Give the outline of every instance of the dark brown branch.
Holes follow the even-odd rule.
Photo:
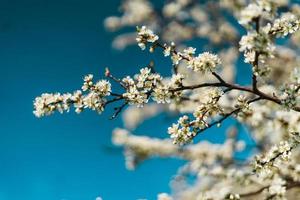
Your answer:
[[[257,78],[254,71],[252,69],[252,87],[254,91],[255,91],[259,90],[257,88]],[[255,58],[253,63],[253,67],[256,68],[258,68],[259,60],[259,52],[257,51],[255,51]],[[260,28],[260,17],[258,17],[254,19],[255,24],[255,28],[258,35],[259,34]]]
[[[115,108],[116,112],[110,117],[110,121],[111,120],[117,117],[125,107],[128,103],[126,102],[124,103],[120,106]]]
[[[121,97],[123,95],[115,93],[111,92],[110,93],[111,96]]]
[[[120,97],[117,97],[113,99],[109,100],[105,102],[105,105],[107,105],[114,102],[124,99],[124,97],[122,96],[118,96]]]
[[[192,90],[205,87],[221,87],[225,86],[224,84],[217,82],[219,83],[205,83],[196,85],[186,86],[179,87],[174,89],[170,89],[170,92],[175,92],[185,90]]]
[[[262,187],[257,190],[242,194],[240,194],[240,197],[247,197],[257,195],[261,193],[266,189],[270,187],[269,186],[266,186]]]
[[[258,90],[253,90],[252,88],[229,83],[223,82],[225,83],[218,82],[216,83],[206,83],[195,85],[187,86],[183,86],[178,88],[172,89],[169,91],[173,92],[185,90],[191,90],[206,87],[225,87],[230,90],[234,90],[245,91],[256,95],[260,97],[260,99],[263,99],[271,101],[277,104],[282,105],[282,104],[281,100],[273,95],[274,96],[269,95]],[[298,112],[300,112],[300,107],[295,107],[291,109]]]
[[[212,73],[211,71],[212,75],[216,77],[221,83],[225,83],[224,79],[222,79],[220,75],[219,75],[215,72],[212,71]]]

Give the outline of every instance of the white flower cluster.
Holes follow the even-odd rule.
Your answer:
[[[69,111],[71,100],[72,95],[70,94],[66,94],[62,95],[59,93],[53,94],[45,93],[40,96],[41,97],[36,97],[34,103],[34,112],[33,110],[34,115],[38,117],[42,117],[46,115],[49,115],[53,113],[57,110],[58,111],[61,113],[64,111]]]
[[[152,30],[149,29],[145,26],[140,27],[142,28],[137,27],[138,36],[137,36],[136,40],[138,43],[139,47],[143,50],[146,48],[146,44],[148,43],[152,43],[156,42],[159,38],[156,34],[154,34]]]
[[[35,99],[34,104],[34,113],[37,117],[41,117],[52,114],[56,111],[58,111],[61,113],[64,111],[69,111],[71,105],[73,105],[77,113],[81,113],[84,108],[88,108],[96,111],[100,113],[103,111],[106,100],[104,97],[110,95],[111,89],[111,85],[108,81],[104,80],[99,81],[94,84],[92,75],[88,75],[84,77],[84,83],[81,91],[79,90],[74,92],[73,94],[69,93],[63,94],[57,93],[53,94],[45,93]],[[83,91],[88,93],[83,95]]]
[[[291,82],[285,85],[281,90],[281,99],[283,106],[289,110],[289,109],[293,109],[294,107],[300,103],[300,72],[299,68],[295,68],[291,75]]]
[[[280,178],[280,177],[276,177],[272,180],[271,184],[268,189],[268,194],[267,198],[270,199],[274,199],[283,200],[287,198],[285,198],[286,190],[286,181]]]
[[[215,71],[216,68],[221,62],[218,56],[210,53],[209,52],[205,52],[201,54],[200,53],[197,57],[193,57],[192,59],[188,61],[188,66],[186,67],[190,68],[196,72],[200,71],[202,72],[211,71]]]
[[[171,102],[171,98],[172,94],[169,92],[169,88],[165,86],[159,85],[161,86],[159,86],[155,88],[154,89],[152,94],[153,98],[153,100],[157,102],[158,103],[169,103]]]
[[[193,137],[197,134],[195,130],[191,128],[191,122],[188,116],[184,115],[185,116],[180,117],[177,123],[178,124],[172,124],[172,126],[168,128],[168,132],[173,140],[173,143],[176,144],[183,145],[191,142]]]
[[[282,92],[282,97],[281,95],[282,100],[281,100],[284,107],[288,109],[292,109],[293,108],[300,103],[300,84],[296,84],[294,83],[286,85]]]
[[[277,9],[277,7],[283,6],[287,4],[287,2],[281,2],[266,0],[258,1],[249,5],[241,11],[241,18],[240,23],[244,25],[248,28],[248,33],[241,38],[240,43],[240,51],[244,53],[246,63],[254,64],[253,71],[256,76],[264,76],[271,70],[265,63],[268,58],[272,58],[275,50],[275,45],[273,44],[273,40],[272,35],[276,35],[278,37],[283,37],[290,33],[293,33],[299,30],[300,24],[299,17],[291,13],[284,13],[280,18],[273,20],[273,23],[267,23],[267,25],[263,27],[261,22],[264,18],[267,22],[274,18],[274,13]],[[258,63],[264,64],[260,67],[258,67]]]
[[[259,53],[261,61],[269,57],[272,57],[275,49],[275,47],[272,43],[267,32],[263,30],[259,33],[253,32],[248,32],[247,35],[242,36],[242,37],[239,43],[240,45],[239,51],[244,52],[245,60],[246,63],[252,63],[254,62],[256,58],[256,54]]]
[[[213,89],[209,94],[209,98],[207,102],[204,103],[197,107],[193,115],[196,119],[192,120],[186,115],[180,117],[177,123],[168,128],[168,132],[173,140],[173,143],[176,144],[183,145],[192,142],[192,139],[196,136],[199,131],[204,129],[209,126],[207,121],[208,117],[212,117],[212,116],[222,112],[222,108],[218,105],[218,101],[222,94],[223,94],[221,90],[217,89]]]
[[[271,19],[272,18],[279,7],[285,6],[288,4],[288,0],[255,0],[254,2],[247,5],[240,13],[240,18],[239,23],[247,27],[253,23],[256,20],[262,17],[267,19]]]
[[[152,95],[152,99],[158,103],[170,103],[171,101],[171,97],[176,98],[180,97],[182,93],[181,91],[173,92],[171,91],[173,90],[181,87],[184,76],[183,75],[178,73],[179,74],[173,74],[171,78],[167,83],[163,83],[159,84],[156,88],[153,89]]]
[[[210,72],[215,71],[217,66],[221,63],[220,59],[217,55],[207,52],[202,53],[197,56],[194,56],[196,49],[191,47],[184,49],[183,52],[178,52],[174,51],[175,46],[171,45],[172,46],[165,46],[165,56],[170,55],[168,52],[171,51],[172,53],[171,58],[174,65],[178,65],[181,60],[185,60],[187,63],[187,68],[189,68],[196,72]]]
[[[93,81],[93,76],[94,75],[90,74],[84,77],[84,83],[82,87],[82,91],[88,91],[96,93],[100,96],[106,96],[110,95],[111,89],[111,84],[106,80],[101,80],[99,81],[94,84]]]
[[[278,37],[283,37],[288,35],[294,33],[299,30],[300,26],[300,22],[299,18],[295,15],[291,13],[284,13],[280,18],[275,20],[272,27],[271,26],[270,32]]]
[[[181,60],[185,60],[187,63],[187,67],[192,69],[193,71],[198,72],[212,72],[216,70],[216,68],[221,62],[220,58],[217,55],[207,52],[202,53],[195,57],[194,55],[196,50],[195,48],[191,47],[189,47],[183,50],[183,52],[177,52],[175,49],[175,44],[171,42],[171,45],[164,44],[162,47],[163,49],[164,56],[171,56],[171,59],[174,65],[178,65]],[[154,43],[158,40],[158,36],[153,33],[154,32],[149,29],[145,27],[147,26],[142,26],[142,28],[138,28],[138,36],[136,39],[137,41],[139,46],[144,50],[148,42],[150,43]],[[158,44],[154,44],[150,49],[151,53],[155,49]]]
[[[178,73],[173,75],[169,81],[163,79],[159,74],[151,72],[151,69],[146,67],[141,69],[139,74],[136,74],[133,79],[129,77],[123,78],[122,81],[126,87],[126,91],[123,96],[127,102],[131,105],[138,105],[136,106],[141,107],[148,102],[150,95],[154,101],[158,103],[170,103],[171,99],[172,98],[181,96],[181,91],[172,91],[172,90],[180,88],[181,85],[182,87],[182,83],[184,76]]]
[[[147,68],[141,68],[140,73],[135,75],[134,78],[129,77],[129,76],[122,79],[122,81],[125,85],[126,89],[126,91],[127,92],[123,93],[123,96],[129,104],[130,105],[136,105],[141,108],[144,104],[148,102],[149,98],[150,95],[152,91],[158,84],[162,79],[162,78],[159,74],[151,72],[151,69],[146,67]]]
[[[252,113],[252,110],[250,106],[246,97],[242,95],[239,95],[237,99],[237,101],[235,105],[235,108],[239,109],[238,112],[238,116],[243,118]]]
[[[258,173],[263,176],[268,176],[273,175],[271,174],[275,172],[274,168],[276,169],[281,162],[289,160],[291,156],[291,152],[294,148],[298,146],[300,142],[300,134],[296,132],[292,132],[290,137],[289,140],[283,141],[282,141],[277,145],[273,146],[265,155],[255,157],[254,166],[254,171]]]
[[[198,127],[205,128],[200,124],[202,124],[201,121],[205,121],[204,122],[208,119],[208,116],[211,116],[219,113],[223,113],[223,111],[218,102],[221,96],[224,94],[223,91],[217,88],[216,89],[212,89],[208,94],[208,100],[202,104],[198,106],[193,114],[194,116],[197,120],[197,125],[199,122],[200,126]],[[205,122],[203,125],[207,126],[207,124]]]
[[[259,5],[255,3],[252,3],[247,6],[247,7],[242,10],[240,14],[240,18],[239,23],[243,25],[247,25],[257,18],[261,16],[263,13],[263,8]]]

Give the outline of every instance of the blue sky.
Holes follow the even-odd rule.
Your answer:
[[[54,0],[50,1],[40,0],[0,0],[0,82],[1,86],[0,101],[2,105],[0,119],[0,200],[15,200],[19,199],[32,200],[89,200],[101,195],[104,200],[119,199],[124,200],[142,198],[155,199],[157,193],[169,191],[169,180],[183,162],[169,159],[147,161],[135,171],[127,171],[124,166],[124,159],[121,150],[113,147],[110,140],[113,127],[123,127],[120,117],[113,121],[107,120],[111,114],[110,109],[101,115],[91,112],[85,112],[79,116],[73,113],[62,115],[58,114],[41,119],[35,118],[32,113],[32,100],[43,92],[64,92],[76,90],[81,86],[83,75],[93,73],[97,78],[101,78],[105,67],[109,66],[112,72],[119,77],[135,73],[141,67],[146,66],[153,57],[146,52],[142,52],[137,46],[131,47],[121,52],[111,49],[111,40],[116,34],[106,32],[103,27],[103,19],[107,16],[117,13],[119,1],[79,0]],[[147,122],[145,126],[139,129],[139,133],[148,133],[160,137],[166,137],[166,129],[173,119],[166,119],[163,115]],[[166,73],[169,61],[164,58],[158,64],[162,66],[162,71]],[[223,137],[217,137],[216,141],[220,141]],[[220,135],[222,136],[222,129],[218,129]],[[153,123],[157,124],[154,129]]]

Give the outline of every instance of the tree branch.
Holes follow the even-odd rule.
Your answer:
[[[252,89],[255,91],[259,90],[257,88],[257,77],[254,72],[252,68]],[[255,51],[255,58],[253,64],[253,68],[258,68],[259,58],[259,52],[257,51]],[[255,24],[255,28],[258,35],[259,34],[260,28],[260,17],[258,17],[254,19]]]

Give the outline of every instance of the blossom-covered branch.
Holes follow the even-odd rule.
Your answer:
[[[107,106],[117,103],[111,120],[122,114],[126,129],[116,129],[113,134],[113,143],[124,148],[127,169],[133,169],[144,160],[153,157],[174,157],[186,160],[185,164],[180,168],[171,183],[173,190],[172,194],[161,193],[157,196],[159,200],[183,199],[187,200],[256,199],[294,199],[299,196],[300,180],[299,147],[300,119],[300,6],[292,1],[284,0],[277,1],[273,0],[225,0],[215,1],[167,0],[159,10],[150,0],[126,0],[122,3],[121,16],[108,17],[104,24],[111,32],[128,26],[137,28],[137,33],[127,33],[119,35],[112,44],[121,49],[136,42],[143,51],[149,48],[149,52],[162,51],[163,56],[171,59],[170,76],[163,76],[159,73],[160,69],[151,63],[140,69],[138,73],[120,78],[115,77],[109,69],[104,70],[105,79],[95,81],[92,74],[85,76],[81,89],[71,93],[45,93],[34,100],[34,113],[38,118],[57,112],[68,112],[73,106],[77,114],[88,108],[102,114]],[[134,129],[146,119],[154,117],[163,111],[179,117],[166,131],[171,139],[160,139],[134,135]],[[227,118],[233,119],[230,123],[225,140],[221,145],[201,139],[195,144],[191,144],[198,135],[213,127],[220,127]],[[204,39],[200,46],[195,42],[193,47],[189,47],[185,41]],[[251,67],[251,72],[247,74],[235,73],[243,67]],[[253,143],[242,141],[240,134],[247,134]],[[250,156],[237,157],[240,151],[252,152]],[[252,80],[245,84],[241,84],[241,79]],[[240,57],[244,58],[244,65],[238,61]],[[244,28],[244,35],[236,21]],[[192,186],[190,176],[194,177]]]

